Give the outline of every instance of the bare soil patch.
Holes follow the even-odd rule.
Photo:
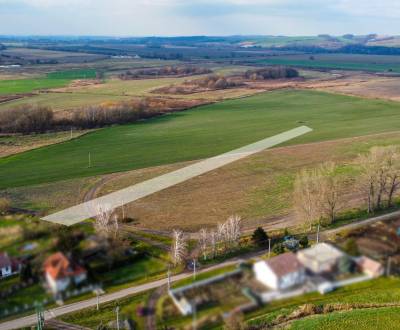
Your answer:
[[[369,74],[357,74],[353,75],[348,75],[340,79],[320,82],[314,82],[306,85],[305,87],[325,91],[360,97],[378,99],[386,99],[396,101],[400,101],[400,77],[385,77]]]

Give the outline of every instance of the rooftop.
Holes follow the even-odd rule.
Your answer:
[[[333,259],[337,259],[345,255],[344,254],[344,253],[332,245],[327,243],[319,243],[313,246],[313,247],[302,250],[298,252],[300,254],[308,259],[312,259],[320,263],[323,263],[329,261]]]
[[[46,259],[44,266],[45,272],[49,275],[54,279],[61,279],[66,277],[78,275],[86,272],[85,269],[77,265],[73,265],[65,255],[61,252],[57,252]]]
[[[12,265],[12,262],[10,258],[6,252],[2,253],[0,253],[0,268],[3,268],[8,267]]]
[[[271,258],[271,259],[267,260],[266,263],[276,275],[281,276],[283,276],[290,273],[296,272],[303,268],[302,264],[299,262],[295,254],[291,252],[289,252]]]

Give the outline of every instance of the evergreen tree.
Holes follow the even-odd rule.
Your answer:
[[[252,237],[252,241],[253,241],[255,245],[262,247],[267,245],[268,243],[268,236],[264,229],[261,227],[259,227],[253,232]]]

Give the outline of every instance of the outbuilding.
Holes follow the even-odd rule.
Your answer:
[[[330,272],[334,271],[340,260],[342,258],[346,256],[344,253],[332,245],[327,243],[318,243],[312,247],[297,252],[297,258],[304,266],[306,268],[313,273],[318,274]]]

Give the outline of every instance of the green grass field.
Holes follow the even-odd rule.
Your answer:
[[[0,94],[13,94],[28,93],[32,92],[36,90],[56,88],[65,86],[73,80],[76,79],[91,79],[96,77],[96,71],[92,69],[83,69],[81,70],[73,70],[54,72],[49,73],[45,76],[37,79],[32,78],[28,79],[0,80]]]
[[[353,329],[367,330],[380,329],[399,329],[400,319],[400,308],[392,307],[380,308],[372,309],[356,310],[345,312],[338,312],[327,315],[312,317],[293,322],[290,329],[295,330],[319,329],[330,330]]]
[[[29,185],[66,179],[154,166],[189,160],[200,159],[222,153],[304,124],[314,128],[313,132],[289,142],[292,144],[325,140],[398,130],[400,122],[400,104],[395,102],[371,100],[311,91],[298,91],[288,90],[261,94],[256,96],[214,104],[133,124],[112,127],[100,130],[71,141],[0,159],[0,188]],[[88,156],[90,151],[92,167],[88,168]]]
[[[310,303],[315,305],[356,303],[369,304],[376,304],[395,303],[399,301],[400,295],[400,283],[398,278],[385,278],[381,278],[359,283],[340,288],[330,293],[323,295],[316,293],[311,293],[290,299],[272,302],[272,303],[247,315],[246,319],[248,320],[249,325],[269,324],[271,321],[275,320],[278,315],[289,315],[300,306],[306,303]],[[295,329],[325,329],[325,327],[319,327],[307,328],[307,324],[303,327],[295,327]],[[297,322],[312,322],[311,317]],[[329,329],[347,329],[347,327],[340,327],[338,328],[326,328]],[[353,329],[365,329],[356,327]],[[338,313],[332,313],[333,316]]]
[[[398,57],[388,56],[364,55],[334,54],[313,54],[314,60],[310,60],[310,55],[295,55],[276,57],[270,57],[270,58],[256,61],[261,64],[274,65],[287,65],[310,68],[319,69],[355,70],[361,71],[382,72],[391,70],[393,72],[400,72],[400,62]]]

